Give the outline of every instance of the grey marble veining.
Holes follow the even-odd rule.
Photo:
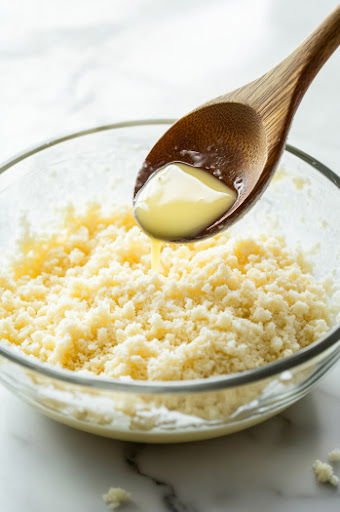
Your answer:
[[[209,98],[225,92],[260,75],[291,51],[312,28],[336,5],[337,1],[277,0],[100,0],[61,0],[54,2],[42,0],[0,2],[0,90],[1,106],[0,129],[0,161],[42,140],[62,133],[125,119],[178,116]],[[126,512],[334,512],[340,510],[340,491],[315,482],[311,466],[315,458],[325,458],[328,451],[340,444],[340,368],[338,364],[310,395],[280,415],[257,427],[225,438],[183,445],[138,445],[104,439],[73,430],[41,416],[0,386],[0,511],[6,512],[103,512],[107,509],[100,496],[111,486],[121,486],[133,494],[133,502],[125,507]],[[290,134],[290,141],[336,170],[339,160],[339,101],[340,63],[338,54],[327,63],[302,102]]]

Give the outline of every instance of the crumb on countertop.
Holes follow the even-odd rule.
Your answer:
[[[331,465],[326,462],[322,462],[321,460],[317,459],[313,464],[313,469],[317,479],[320,483],[328,483],[336,487],[337,487],[339,483],[339,479],[334,473],[334,471]]]
[[[328,460],[331,462],[339,462],[340,460],[340,448],[336,448],[329,452],[328,456]]]
[[[107,505],[111,510],[114,510],[124,503],[130,500],[131,496],[132,495],[122,488],[116,487],[117,488],[111,487],[106,494],[103,495],[103,499]]]

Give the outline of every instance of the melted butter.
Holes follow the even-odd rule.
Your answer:
[[[216,220],[231,207],[236,198],[236,192],[228,187],[221,181],[204,170],[183,164],[171,164],[154,174],[145,184],[136,197],[135,204],[135,215],[139,223],[146,233],[155,239],[174,241],[193,237]],[[156,264],[156,249],[153,247],[152,257]]]
[[[151,238],[151,267],[153,271],[160,272],[161,270],[161,249],[163,244],[161,240],[159,240]]]

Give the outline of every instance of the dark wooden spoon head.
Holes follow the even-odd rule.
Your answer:
[[[175,123],[158,141],[148,155],[137,177],[134,197],[144,184],[155,171],[170,163],[179,162],[198,167],[207,171],[236,191],[237,199],[230,209],[212,224],[190,239],[175,240],[179,242],[201,239],[211,235],[231,224],[239,214],[239,208],[242,203],[242,212],[253,203],[255,189],[267,158],[267,148],[265,131],[261,119],[254,109],[241,103],[228,102],[207,105],[190,113]]]

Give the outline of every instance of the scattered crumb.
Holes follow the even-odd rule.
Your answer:
[[[273,183],[279,182],[283,179],[288,176],[288,172],[283,168],[279,168],[274,175],[274,176],[272,180]]]
[[[303,189],[304,186],[309,183],[309,180],[305,178],[299,177],[293,177],[292,180],[296,188],[299,190]]]
[[[314,244],[310,250],[310,254],[315,254],[319,252],[321,248],[321,245],[319,241],[318,243]]]
[[[331,462],[339,462],[340,460],[340,448],[336,448],[329,452],[328,456],[328,460]]]
[[[318,459],[313,463],[313,469],[317,479],[320,483],[329,483],[334,486],[338,486],[339,482],[339,478],[334,474],[334,471],[331,465],[325,462],[323,462]]]
[[[124,503],[130,500],[131,496],[132,495],[125,490],[121,488],[117,487],[118,488],[111,487],[106,494],[103,495],[103,499],[107,505],[111,510],[114,510]]]
[[[292,178],[291,179],[291,180],[294,185],[296,189],[301,190],[303,189],[305,185],[309,184],[311,182],[306,178],[305,178],[297,176]],[[283,168],[279,168],[281,169],[277,170],[272,180],[273,184],[281,181],[284,179],[289,177],[289,173]]]

